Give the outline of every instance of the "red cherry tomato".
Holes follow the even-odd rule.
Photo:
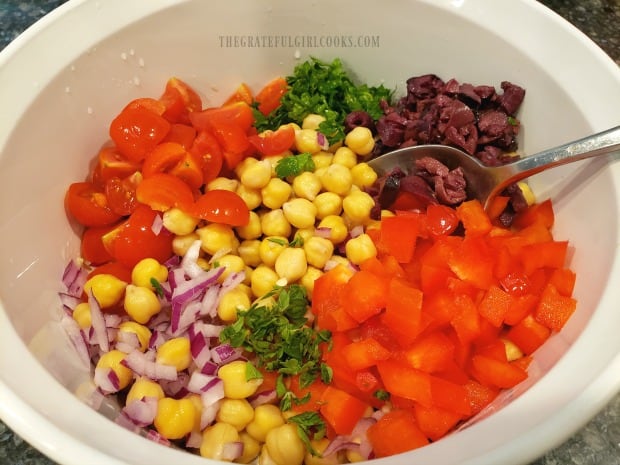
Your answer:
[[[258,93],[255,99],[258,104],[258,109],[265,115],[267,115],[277,108],[280,104],[282,96],[288,91],[288,85],[285,78],[281,77],[277,77],[265,85]]]
[[[170,78],[166,84],[165,91],[159,100],[165,105],[165,110],[163,114],[164,118],[173,123],[189,123],[189,113],[200,111],[202,108],[202,101],[200,97],[188,84],[177,78]]]
[[[122,156],[114,146],[104,146],[99,152],[97,158],[97,162],[94,168],[92,178],[93,182],[98,185],[104,185],[106,181],[114,177],[122,179],[140,170],[140,164],[133,162]]]
[[[250,136],[249,139],[250,142],[262,156],[276,155],[281,154],[292,147],[295,141],[295,131],[292,125],[281,127],[275,131],[266,131],[260,134]]]
[[[178,177],[167,173],[156,173],[151,176],[142,180],[137,187],[136,192],[137,200],[141,203],[149,206],[154,210],[161,211],[165,211],[172,207],[177,207],[184,211],[188,211],[193,203],[194,196],[190,186]]]
[[[141,162],[152,149],[165,138],[170,129],[170,123],[160,115],[142,106],[135,107],[126,107],[112,122],[109,129],[110,136],[116,145],[120,153],[132,162]]]
[[[117,222],[122,216],[113,211],[110,207],[105,193],[91,182],[78,182],[70,185],[65,196],[65,205],[71,216],[79,223],[84,226],[91,227],[107,226]]]
[[[210,131],[204,130],[198,133],[190,150],[191,153],[202,158],[203,176],[203,182],[207,183],[219,176],[223,165],[223,155],[221,147],[215,136]]]
[[[158,221],[156,217],[160,214],[145,205],[138,205],[130,218],[101,238],[104,245],[112,257],[122,265],[131,269],[141,260],[145,258],[153,258],[162,263],[172,256],[172,243],[173,235],[163,227],[156,235],[153,226]]]
[[[235,226],[241,226],[246,225],[249,221],[249,210],[246,204],[240,196],[234,192],[220,189],[214,189],[207,192],[198,198],[194,204],[191,213],[197,217],[208,221]]]
[[[122,216],[128,216],[134,211],[137,204],[136,195],[136,190],[137,186],[142,180],[142,173],[136,172],[122,179],[115,177],[108,179],[105,184],[105,194],[107,198],[110,209],[115,213]]]
[[[114,226],[106,226],[104,227],[100,227],[86,228],[82,236],[81,245],[81,255],[84,260],[95,266],[103,264],[112,260],[112,257],[103,245],[102,237],[116,227]]]

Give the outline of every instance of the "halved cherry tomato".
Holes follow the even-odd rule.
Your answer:
[[[137,186],[141,182],[143,178],[141,173],[138,171],[122,179],[114,177],[107,180],[105,186],[105,193],[110,208],[113,212],[122,216],[128,216],[133,212],[137,204],[136,195]]]
[[[159,213],[145,205],[138,205],[130,217],[124,222],[102,237],[105,248],[115,260],[127,268],[131,269],[141,260],[145,258],[153,258],[162,263],[172,256],[172,243],[173,235],[163,227],[156,235],[153,226]]]
[[[255,99],[258,104],[259,111],[265,115],[267,115],[277,108],[280,104],[282,96],[288,91],[288,85],[285,78],[281,77],[277,77],[265,85],[258,93]]]
[[[167,135],[162,142],[173,142],[177,143],[181,145],[187,150],[189,150],[193,144],[196,137],[196,130],[191,126],[187,124],[177,123],[173,123]]]
[[[222,150],[216,137],[209,131],[203,130],[198,133],[191,148],[190,147],[189,152],[202,158],[203,176],[203,182],[207,183],[219,176],[223,166],[223,159]]]
[[[252,91],[246,83],[241,83],[229,97],[228,97],[224,103],[224,105],[240,102],[244,102],[248,104],[252,104],[253,98]]]
[[[249,137],[250,142],[262,156],[278,155],[291,148],[295,141],[295,131],[292,125],[288,125],[279,128],[275,131],[266,131],[260,134],[254,135]]]
[[[110,274],[127,283],[131,283],[132,277],[131,279],[132,269],[116,261],[110,261],[94,268],[88,275],[88,279],[94,276],[101,274]]]
[[[139,162],[143,160],[148,152],[164,139],[170,129],[170,123],[161,116],[154,112],[143,107],[130,107],[123,110],[112,122],[109,129],[110,136],[116,145],[119,152],[131,161],[135,162]]]
[[[140,164],[129,160],[120,154],[114,146],[105,146],[99,151],[96,164],[93,171],[92,182],[98,185],[104,185],[106,181],[114,177],[122,179],[140,170]]]
[[[157,173],[167,172],[168,171],[175,166],[185,157],[186,149],[180,144],[173,142],[162,142],[155,147],[147,154],[142,167],[142,172],[145,178],[148,178]]]
[[[196,217],[217,223],[226,224],[233,226],[241,226],[246,225],[249,221],[249,210],[246,204],[240,196],[234,192],[221,189],[215,189],[208,191],[197,199],[190,212]]]
[[[126,105],[125,109],[131,109],[142,108],[150,111],[158,115],[163,115],[166,109],[165,105],[160,101],[152,98],[146,97],[133,99],[129,104]]]
[[[67,209],[73,218],[83,226],[92,227],[106,226],[117,222],[122,216],[113,211],[110,207],[105,193],[91,182],[78,182],[70,185],[65,196],[65,204]]]
[[[116,227],[114,225],[110,226],[87,228],[84,231],[81,241],[81,257],[92,265],[100,265],[110,261],[113,258],[103,245],[102,237]]]
[[[177,207],[184,211],[189,211],[193,202],[193,194],[191,188],[183,180],[171,174],[165,173],[156,173],[140,182],[136,190],[136,195],[139,202],[149,206],[154,210],[161,211],[165,211],[172,207]]]
[[[163,115],[169,122],[189,124],[189,114],[198,111],[202,110],[202,101],[199,95],[195,92],[193,88],[183,81],[174,77],[167,81],[163,95],[159,98],[165,107],[165,111]]]
[[[209,108],[199,112],[194,112],[190,114],[190,120],[193,126],[198,130],[212,130],[223,125],[232,125],[237,126],[246,133],[254,123],[254,115],[251,106],[245,102],[242,101],[219,107]]]
[[[184,156],[169,172],[182,180],[192,188],[192,189],[197,190],[203,185],[203,159],[187,151]]]

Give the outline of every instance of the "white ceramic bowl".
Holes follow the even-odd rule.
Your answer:
[[[314,0],[302,3],[281,0],[243,1],[110,0],[102,1],[73,1],[62,6],[23,34],[0,54],[0,257],[0,416],[8,425],[47,455],[63,464],[117,465],[204,464],[211,461],[153,443],[130,433],[82,403],[72,392],[85,375],[76,369],[61,332],[52,321],[58,313],[60,276],[66,261],[78,253],[78,238],[66,219],[62,200],[67,184],[84,176],[88,160],[107,136],[107,123],[133,97],[159,95],[167,78],[176,74],[202,92],[206,103],[217,104],[243,80],[256,89],[272,77],[290,73],[298,60],[312,55],[327,59],[339,56],[364,82],[402,87],[407,77],[430,72],[469,83],[497,85],[507,79],[528,89],[520,116],[522,121],[521,148],[530,153],[616,125],[620,120],[620,70],[605,54],[577,30],[533,0],[396,0],[376,2]],[[378,464],[524,464],[567,438],[600,409],[620,388],[620,327],[618,242],[620,167],[593,160],[536,176],[531,183],[539,198],[553,197],[557,211],[556,237],[569,240],[575,249],[572,265],[579,275],[575,291],[579,308],[563,331],[537,352],[528,381],[495,402],[497,412],[426,448],[374,462]],[[371,41],[370,47],[250,47],[234,41],[266,35],[295,37],[365,36]]]

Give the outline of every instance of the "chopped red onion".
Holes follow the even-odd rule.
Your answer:
[[[82,332],[76,321],[70,316],[63,314],[60,321],[61,326],[65,331],[68,336],[78,355],[80,360],[83,364],[85,369],[90,368],[90,356],[88,348]]]
[[[63,292],[59,292],[60,301],[64,309],[70,313],[74,310],[76,306],[82,302],[81,298],[77,296],[67,293]]]
[[[274,402],[277,398],[277,393],[275,389],[271,389],[264,391],[260,392],[248,399],[252,407],[255,408],[260,405],[266,404]]]
[[[157,236],[160,234],[163,229],[163,218],[158,214],[156,214],[153,220],[151,227],[152,232]]]
[[[338,452],[342,450],[346,450],[359,451],[359,444],[350,440],[349,436],[343,435],[339,435],[334,438],[328,445],[323,452],[321,456],[325,457]]]
[[[148,426],[153,423],[157,412],[158,400],[156,397],[145,397],[139,400],[134,400],[125,405],[125,406],[122,410],[122,414],[126,415],[135,425],[142,427]]]
[[[136,333],[128,331],[119,331],[117,334],[117,341],[115,345],[115,348],[123,352],[128,353],[134,350],[139,350],[141,347],[140,341]]]
[[[223,393],[223,387],[222,389],[222,396],[221,398],[210,403],[206,403],[204,399],[207,395],[212,393],[214,390],[209,391],[201,395],[203,399],[202,403],[203,405],[201,413],[200,429],[203,430],[215,421],[218,412],[224,396]]]
[[[190,335],[190,349],[193,361],[197,367],[201,372],[205,364],[210,361],[211,357],[210,349],[209,344],[209,340],[200,332]]]
[[[176,380],[160,380],[159,383],[162,388],[167,396],[178,399],[186,396],[189,392],[187,387],[190,377],[186,372],[178,372]]]
[[[208,391],[212,388],[217,384],[221,382],[221,379],[214,375],[207,375],[196,371],[191,374],[187,387],[188,391],[193,392],[191,393],[201,394]]]
[[[329,227],[319,227],[315,228],[315,234],[316,236],[328,239],[331,237],[331,228]]]
[[[99,304],[91,289],[89,292],[88,300],[91,317],[91,324],[95,334],[96,340],[102,351],[107,352],[110,350],[110,342],[108,338],[107,329],[104,317]]]
[[[198,301],[189,301],[183,306],[179,305],[173,306],[170,318],[170,331],[173,336],[178,336],[189,328],[192,323],[196,321],[201,311],[201,303]]]
[[[361,225],[357,225],[353,227],[352,227],[349,233],[351,238],[355,238],[359,236],[364,233],[364,227]]]
[[[240,457],[243,453],[243,449],[244,447],[243,442],[238,441],[234,442],[227,442],[222,445],[221,454],[218,458],[225,461],[233,461]]]
[[[66,286],[68,294],[78,297],[82,295],[84,285],[87,279],[87,271],[83,267],[79,266],[75,260],[71,260],[67,265],[63,273],[62,282]]]
[[[229,274],[224,280],[220,292],[220,296],[235,288],[245,280],[245,271],[240,271],[238,272],[234,272]]]
[[[211,285],[215,284],[220,276],[224,271],[224,267],[218,267],[207,272],[206,271],[194,278],[178,283],[174,289],[171,298],[172,312],[178,311],[188,302],[202,297],[202,293]]]
[[[188,249],[182,259],[180,266],[184,270],[185,274],[191,278],[196,278],[201,274],[205,272],[198,264],[197,261],[199,257],[200,252],[202,243],[201,240],[195,240],[192,244]]]
[[[94,371],[94,383],[104,394],[108,394],[117,392],[120,388],[120,381],[116,372],[112,369],[108,367],[97,367]]]
[[[231,362],[240,358],[242,354],[242,350],[237,348],[232,347],[230,344],[226,343],[217,346],[211,349],[211,357],[214,362],[221,365]]]
[[[150,440],[166,446],[170,446],[171,442],[166,438],[156,431],[151,429],[148,429],[145,437]]]
[[[200,370],[203,374],[211,375],[216,374],[219,367],[215,362],[211,361],[207,361],[202,367]]]
[[[325,135],[321,132],[317,132],[317,142],[320,147],[324,150],[328,150],[329,148],[329,142]]]
[[[197,430],[193,430],[188,437],[185,446],[189,448],[198,449],[202,445],[203,437],[202,432]]]
[[[148,359],[147,356],[138,350],[134,350],[127,355],[122,362],[126,366],[136,373],[138,375],[147,377],[153,380],[176,380],[178,376],[176,368],[174,366],[161,364]]]
[[[199,315],[214,318],[217,314],[217,308],[219,303],[220,293],[220,285],[213,285],[207,289],[203,298],[201,302],[201,311]]]
[[[193,326],[193,330],[197,333],[201,333],[204,337],[209,338],[219,338],[220,332],[226,327],[223,325],[218,325],[214,324],[206,323],[202,321],[196,321]]]

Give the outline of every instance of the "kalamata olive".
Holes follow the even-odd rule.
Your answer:
[[[375,127],[374,122],[372,118],[367,112],[360,110],[356,110],[349,113],[346,117],[344,122],[345,128],[345,132],[349,132],[356,127],[361,126],[365,127],[371,130],[374,135],[375,131]]]

